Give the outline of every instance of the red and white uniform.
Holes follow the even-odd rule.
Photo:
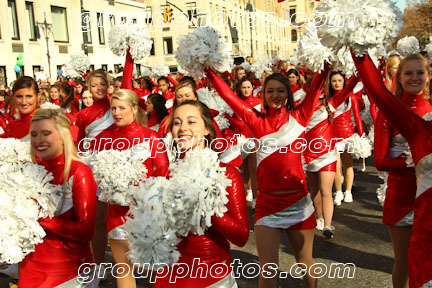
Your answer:
[[[208,70],[207,76],[219,94],[233,110],[236,114],[240,116],[259,140],[260,146],[257,152],[257,187],[259,192],[256,204],[255,217],[255,225],[262,225],[270,227],[288,229],[313,229],[316,225],[313,205],[307,187],[307,183],[301,161],[301,146],[302,142],[299,138],[304,132],[312,114],[313,109],[318,97],[318,92],[322,87],[327,73],[320,74],[315,78],[308,96],[299,107],[291,111],[286,111],[285,107],[278,109],[269,108],[266,114],[257,112],[234,94],[223,80],[218,77],[213,70]],[[275,191],[287,192],[283,194],[269,193]]]
[[[142,146],[142,141],[150,141],[149,145],[150,149],[148,155],[149,157],[142,163],[146,166],[148,177],[152,173],[155,168],[168,164],[168,159],[163,142],[158,137],[156,132],[133,121],[131,124],[123,127],[116,126],[108,131],[104,131],[100,136],[100,141],[111,141],[106,145],[99,146],[108,149],[123,150],[132,149],[137,152]],[[108,205],[107,222],[107,228],[109,239],[121,240],[125,240],[123,231],[114,229],[126,223],[126,215],[130,207],[110,204]],[[115,143],[114,146],[111,144]]]
[[[359,57],[353,56],[354,61],[365,86],[382,113],[395,129],[406,139],[409,144],[415,166],[415,170],[417,179],[417,185],[416,196],[414,206],[414,221],[408,253],[409,275],[409,288],[416,288],[420,287],[427,282],[432,279],[432,170],[432,122],[426,121],[411,111],[388,91],[381,80],[379,72],[374,65],[369,56]]]
[[[364,132],[360,114],[359,104],[354,97],[355,97],[353,93],[350,93],[347,101],[345,101],[338,106],[337,107],[334,113],[334,119],[332,123],[332,129],[333,137],[338,138],[346,139],[350,137],[355,133],[354,128],[351,117],[351,111],[353,112],[354,118],[359,135],[362,136]],[[343,90],[339,90],[334,93],[334,97]]]
[[[256,98],[251,95],[248,97],[242,96],[241,99],[247,103],[257,111],[259,112],[263,112],[264,108],[262,104],[263,104],[263,102],[261,98]]]
[[[12,138],[21,139],[22,141],[26,141],[30,140],[29,135],[31,121],[33,114],[36,109],[31,112],[32,113],[26,114],[21,114],[19,118],[14,120],[10,121],[6,127],[5,131],[6,132],[0,136],[3,138]]]
[[[77,119],[75,123],[79,130],[78,133],[78,141],[79,145],[78,148],[80,152],[84,152],[86,150],[94,148],[92,147],[85,147],[83,139],[86,138],[93,138],[97,139],[100,133],[104,131],[113,127],[114,121],[111,114],[110,107],[110,103],[108,98],[99,100],[95,100],[93,105],[81,111],[77,115]]]
[[[409,146],[405,139],[398,131],[394,129],[381,113],[379,113],[375,124],[374,159],[377,169],[389,172],[387,183],[386,196],[384,204],[383,217],[383,223],[387,225],[396,226],[405,226],[413,224],[414,208],[416,189],[416,179],[414,167],[407,167],[405,152],[409,152]],[[432,106],[423,99],[424,94],[413,96],[405,92],[400,101],[413,112],[428,121],[432,119]]]
[[[165,106],[168,110],[171,115],[173,105],[175,100],[175,95],[172,91],[168,90],[160,94],[164,97],[164,98],[166,101]]]
[[[234,287],[235,281],[231,275],[232,269],[231,264],[232,260],[229,241],[240,247],[245,245],[248,239],[249,233],[249,228],[248,217],[243,180],[241,175],[235,167],[222,163],[221,162],[220,167],[226,167],[226,177],[232,181],[232,185],[227,187],[228,197],[227,210],[222,217],[212,216],[212,226],[205,230],[204,235],[199,236],[192,233],[182,239],[177,247],[181,255],[177,263],[185,263],[190,270],[186,277],[183,275],[177,275],[176,270],[172,272],[162,271],[160,275],[167,275],[166,277],[158,278],[152,288],[179,287],[194,287],[198,288],[211,287]],[[169,174],[167,167],[158,170],[151,176],[163,176],[167,177]],[[213,265],[219,265],[213,267],[225,267],[217,273],[207,273]],[[177,277],[175,283],[170,283],[170,277]],[[204,271],[201,273],[202,268],[204,265]],[[199,261],[195,260],[197,257]]]
[[[297,82],[296,84],[291,86],[291,90],[293,94],[293,98],[295,107],[297,107],[304,99],[306,95],[305,89],[304,86],[300,86]]]
[[[35,251],[25,257],[20,266],[18,286],[23,287],[51,288],[72,280],[78,275],[80,266],[84,263],[94,263],[90,247],[90,242],[94,232],[96,217],[96,185],[91,168],[79,161],[72,160],[70,171],[68,178],[66,193],[59,204],[54,217],[39,220],[47,235],[43,238],[43,242],[35,246]],[[40,162],[54,177],[51,184],[63,184],[63,177],[65,162],[63,154],[53,159]]]
[[[305,137],[307,146],[303,154],[305,160],[307,164],[307,171],[312,172],[329,171],[336,172],[336,167],[337,155],[334,149],[335,145],[335,141],[333,137],[332,125],[328,122],[328,113],[324,105],[319,102],[315,104],[315,108],[311,119],[307,125],[306,133]],[[330,110],[333,113],[336,109],[333,107],[338,107],[349,97],[350,93],[357,82],[357,78],[351,78],[345,88],[336,93],[332,97],[328,99],[328,103]]]

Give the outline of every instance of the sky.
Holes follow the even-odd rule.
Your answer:
[[[402,13],[406,5],[406,0],[396,0],[397,6],[401,9]]]

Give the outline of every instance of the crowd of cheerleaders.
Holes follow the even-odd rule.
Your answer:
[[[334,152],[332,138],[347,139],[355,133],[351,117],[353,111],[357,134],[362,135],[372,127],[361,118],[360,111],[369,107],[375,130],[374,158],[377,169],[389,172],[382,221],[389,227],[395,254],[393,287],[418,287],[432,279],[431,208],[430,151],[432,147],[430,118],[432,110],[429,93],[430,73],[428,60],[418,53],[402,58],[391,56],[378,70],[368,56],[353,57],[359,74],[348,79],[339,71],[326,66],[323,72],[313,73],[281,61],[270,72],[254,75],[238,65],[233,73],[218,73],[209,69],[204,80],[179,76],[176,82],[171,76],[157,78],[157,84],[149,78],[134,79],[129,75],[109,81],[104,71],[96,70],[86,75],[85,84],[79,80],[62,82],[45,88],[47,93],[40,93],[40,87],[33,78],[25,76],[17,80],[10,91],[0,95],[0,124],[3,138],[11,137],[30,141],[36,161],[54,175],[53,184],[67,184],[73,195],[66,208],[56,212],[56,217],[39,220],[47,235],[19,265],[19,287],[62,287],[77,282],[78,268],[84,263],[103,263],[108,239],[115,263],[133,266],[126,255],[129,249],[124,226],[129,207],[97,202],[97,187],[91,169],[77,158],[77,151],[92,150],[94,144],[79,141],[86,138],[154,141],[159,144],[150,146],[150,155],[144,162],[150,176],[170,177],[169,162],[187,160],[186,154],[206,146],[220,154],[220,166],[226,169],[225,176],[233,182],[227,189],[228,195],[227,212],[221,217],[211,217],[212,226],[201,236],[191,233],[177,245],[181,256],[177,263],[191,264],[196,257],[206,264],[231,263],[230,242],[241,247],[247,243],[249,232],[245,187],[256,197],[254,227],[260,267],[265,267],[266,263],[278,263],[278,249],[282,231],[287,232],[296,261],[309,267],[313,264],[312,251],[315,227],[331,239],[335,230],[332,224],[334,205],[353,201],[351,191],[354,178],[351,155],[345,151]],[[236,287],[229,265],[225,270],[205,278],[179,277],[176,283],[170,283],[168,278],[159,277],[153,287]],[[275,146],[270,149],[256,149],[246,155],[234,149],[222,150],[228,146],[237,146],[238,134],[261,140],[273,139]],[[232,111],[221,105],[200,102],[199,90],[206,87],[216,90],[214,98],[222,98]],[[300,139],[322,139],[325,151],[296,151]],[[117,279],[118,287],[136,287],[133,273],[119,272]],[[162,137],[172,137],[177,140],[169,148],[176,150],[176,157],[170,158],[166,152]],[[271,278],[260,275],[259,287],[276,287],[276,277]],[[312,270],[302,278],[308,288],[317,286]],[[62,109],[37,109],[44,100],[59,105]],[[342,193],[342,166],[345,171],[346,192]],[[414,165],[406,164],[410,146]],[[217,138],[227,140],[218,147],[211,141]],[[366,94],[371,104],[363,102]],[[333,184],[336,191],[334,200],[332,193]],[[109,142],[104,149],[113,148]],[[290,151],[280,149],[290,146]]]

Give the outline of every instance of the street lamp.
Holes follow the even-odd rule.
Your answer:
[[[44,22],[36,22],[36,24],[42,28],[44,32],[47,46],[47,54],[48,62],[49,74],[49,78],[51,78],[51,66],[50,61],[49,42],[49,35],[51,32],[52,28],[52,24],[47,23],[46,17],[46,13],[44,13]]]
[[[249,17],[250,23],[249,21],[250,27],[250,33],[251,49],[251,53],[250,57],[253,57],[253,50],[252,33],[252,28],[251,21],[252,23],[251,16],[250,14]],[[250,2],[250,0],[248,0],[248,2],[245,9],[246,11],[253,12],[253,8]]]

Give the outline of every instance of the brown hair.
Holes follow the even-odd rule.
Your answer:
[[[209,134],[205,137],[206,139],[206,144],[210,144],[209,148],[217,152],[215,140],[216,138],[216,131],[213,124],[212,120],[213,120],[211,113],[208,107],[203,103],[199,101],[193,100],[186,100],[176,107],[174,109],[171,115],[170,114],[171,126],[171,131],[172,129],[173,122],[172,120],[176,110],[180,107],[186,105],[190,105],[196,107],[200,112],[201,118],[203,119],[205,127],[209,132]]]
[[[35,94],[39,94],[39,87],[37,83],[32,77],[27,76],[23,76],[21,77],[13,83],[12,93],[14,94],[19,90],[25,88],[31,88],[34,90]]]
[[[276,72],[267,77],[264,83],[263,88],[263,105],[266,111],[268,111],[268,106],[266,102],[266,89],[267,85],[270,80],[275,80],[281,82],[286,88],[288,92],[288,100],[286,106],[287,111],[295,110],[293,109],[295,108],[294,103],[293,94],[290,87],[289,81],[287,77],[280,73]]]
[[[403,90],[402,86],[400,82],[401,77],[403,68],[407,62],[414,60],[419,60],[424,63],[423,64],[427,74],[431,77],[431,74],[429,68],[429,63],[427,59],[419,53],[414,53],[416,54],[411,54],[402,59],[400,63],[395,77],[396,77],[397,82],[396,83],[396,87],[395,96],[400,99],[401,98],[403,94]],[[426,85],[424,91],[425,92],[424,96],[427,97],[429,96],[429,83],[426,83]],[[430,101],[429,99],[425,99],[425,100]]]

